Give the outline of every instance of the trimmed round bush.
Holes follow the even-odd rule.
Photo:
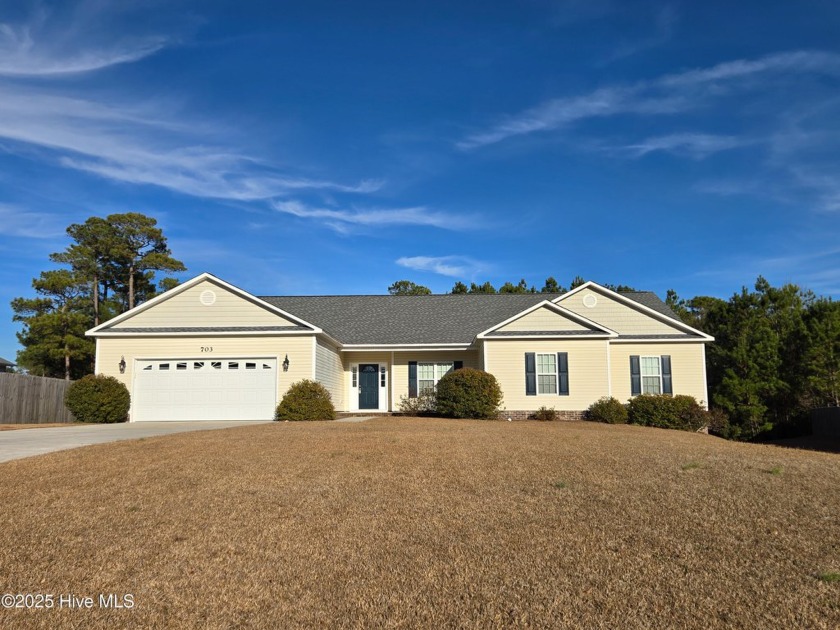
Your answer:
[[[329,391],[320,383],[309,379],[305,379],[292,384],[275,410],[275,421],[310,421],[333,420],[337,417]]]
[[[614,424],[626,424],[628,421],[628,412],[627,407],[614,397],[603,397],[591,404],[584,414],[585,419],[590,421]]]
[[[683,395],[672,396],[665,394],[646,394],[637,396],[631,399],[628,405],[628,418],[630,423],[639,425],[691,431],[696,431],[708,423],[707,413],[692,396]]]
[[[498,415],[499,407],[502,401],[502,391],[495,376],[487,372],[470,368],[463,368],[458,370],[454,370],[444,375],[437,384],[436,393],[436,400],[437,412],[445,417],[458,418],[495,419]]]
[[[115,377],[101,375],[88,375],[74,382],[68,387],[65,397],[65,405],[77,421],[89,423],[117,423],[126,421],[130,405],[130,395],[126,386]]]

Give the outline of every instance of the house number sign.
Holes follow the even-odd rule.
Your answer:
[[[213,351],[213,347],[211,346],[202,346],[201,348],[201,352],[204,353],[211,352]]]

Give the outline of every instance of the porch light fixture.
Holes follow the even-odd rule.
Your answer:
[[[287,354],[282,364],[283,370],[285,372],[287,372],[289,368],[290,362]]]
[[[126,367],[126,363],[123,355],[118,365],[120,374],[124,374],[125,372]]]

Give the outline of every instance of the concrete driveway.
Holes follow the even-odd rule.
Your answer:
[[[22,429],[18,430],[0,431],[0,462],[24,458],[56,451],[70,449],[95,444],[165,435],[191,431],[229,428],[254,424],[260,424],[264,422],[232,422],[209,421],[205,422],[150,422],[92,425],[74,425],[66,427]]]

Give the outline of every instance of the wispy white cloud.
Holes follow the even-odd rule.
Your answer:
[[[136,62],[159,51],[171,42],[171,38],[165,35],[115,36],[109,40],[106,35],[114,29],[103,29],[95,33],[90,26],[116,7],[109,8],[101,3],[81,2],[70,15],[57,16],[41,6],[30,14],[25,22],[18,23],[0,22],[0,76],[21,77],[46,77],[89,72],[120,64]],[[85,42],[84,48],[78,46],[79,42]]]
[[[173,38],[160,35],[108,38],[111,30],[102,26],[131,5],[105,5],[97,0],[82,0],[60,16],[42,9],[34,12],[28,22],[20,24],[0,23],[0,137],[5,151],[45,159],[62,166],[118,182],[156,186],[195,197],[248,201],[271,199],[302,190],[331,191],[345,193],[369,193],[380,189],[384,182],[373,179],[344,183],[281,168],[230,144],[230,127],[181,112],[159,102],[133,100],[131,104],[74,95],[73,83],[65,81],[20,81],[20,77],[47,77],[99,70],[114,65],[137,61],[165,47]]]
[[[526,111],[509,118],[486,131],[473,134],[456,143],[457,148],[464,150],[474,149],[499,142],[512,137],[556,129],[570,124],[588,119],[613,116],[621,113],[648,114],[664,114],[673,113],[683,110],[687,105],[683,97],[677,96],[670,96],[639,98],[635,88],[611,87],[600,89],[582,96],[550,100]]]
[[[274,201],[271,205],[279,212],[295,216],[299,218],[316,220],[339,232],[349,232],[354,227],[365,227],[411,225],[432,227],[451,230],[465,230],[473,223],[470,217],[433,210],[422,206],[401,208],[353,209],[349,210],[313,207],[296,200]]]
[[[728,135],[719,135],[699,133],[678,133],[648,138],[639,142],[621,147],[621,149],[634,157],[641,157],[654,152],[665,152],[680,155],[685,155],[694,159],[703,159],[712,154],[757,143],[755,139],[746,138]]]
[[[402,257],[396,260],[396,264],[413,270],[431,272],[441,275],[458,278],[472,277],[477,273],[485,271],[489,268],[487,264],[465,256],[454,255],[436,257],[430,256],[424,256]]]
[[[742,59],[725,62],[711,67],[688,70],[625,86],[609,86],[600,88],[587,94],[550,100],[511,116],[483,131],[472,133],[456,143],[457,148],[464,150],[476,149],[518,136],[567,127],[575,123],[589,119],[631,114],[637,115],[674,114],[692,110],[731,91],[743,91],[757,87],[748,79],[779,74],[793,75],[808,74],[840,76],[840,55],[821,51],[795,51],[770,55],[757,59]]]
[[[65,234],[66,217],[40,212],[32,212],[13,204],[0,203],[0,235],[37,239],[50,239],[59,237]]]
[[[212,137],[213,123],[189,124],[154,104],[126,106],[104,104],[84,99],[53,94],[51,90],[0,85],[0,138],[46,149],[56,162],[66,167],[95,174],[101,177],[121,182],[154,185],[192,196],[246,201],[268,199],[304,189],[356,193],[368,193],[379,189],[383,182],[373,179],[347,184],[285,173],[260,160],[232,148],[199,143],[195,132]]]

